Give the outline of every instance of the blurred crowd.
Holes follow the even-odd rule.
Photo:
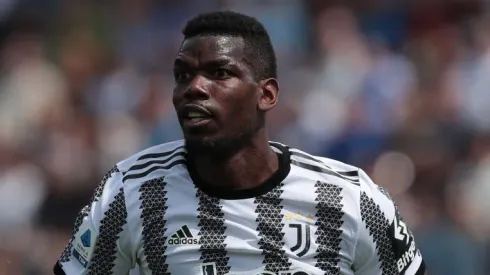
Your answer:
[[[0,9],[0,274],[48,274],[69,238],[76,214],[88,200],[103,174],[118,161],[146,147],[181,138],[180,130],[171,104],[173,59],[182,39],[180,31],[186,20],[200,12],[229,9],[246,13],[262,21],[270,33],[278,56],[281,91],[280,105],[268,116],[272,139],[317,154],[361,166],[375,181],[391,192],[408,224],[413,229],[431,275],[490,275],[490,133],[490,74],[490,1],[481,0],[269,0],[265,1],[251,0],[106,0],[1,0]]]

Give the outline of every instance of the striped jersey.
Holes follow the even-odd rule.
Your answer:
[[[54,268],[55,274],[126,274],[134,269],[138,274],[209,275],[365,275],[424,274],[425,266],[412,234],[400,216],[396,206],[386,191],[374,183],[361,169],[327,158],[317,157],[276,142],[269,142],[279,159],[279,168],[267,181],[255,188],[244,190],[221,190],[203,182],[193,167],[187,163],[185,141],[177,141],[149,148],[119,163],[106,174],[97,188],[90,203],[82,209],[76,220],[72,237]]]

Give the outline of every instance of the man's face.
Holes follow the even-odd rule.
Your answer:
[[[263,125],[259,103],[262,92],[261,84],[255,80],[252,68],[244,53],[244,42],[242,38],[229,36],[202,36],[186,39],[183,43],[174,63],[174,73],[176,84],[173,95],[173,101],[183,133],[188,145],[203,148],[230,146],[249,137]]]

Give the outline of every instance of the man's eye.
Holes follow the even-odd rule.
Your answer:
[[[214,77],[217,79],[225,79],[231,76],[231,75],[227,70],[221,69],[219,69],[214,72]]]
[[[174,75],[176,83],[177,82],[183,82],[190,78],[190,74],[186,72],[176,72]]]

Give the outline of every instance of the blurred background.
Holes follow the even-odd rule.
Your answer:
[[[0,275],[48,274],[69,238],[76,214],[88,200],[103,174],[117,162],[146,147],[180,138],[181,134],[171,104],[173,59],[182,39],[180,31],[186,20],[200,12],[229,9],[255,16],[264,23],[272,38],[279,59],[280,105],[269,114],[271,138],[309,152],[361,166],[380,184],[391,192],[408,224],[413,229],[431,275],[490,275],[490,108],[490,1],[486,0],[283,0],[178,0],[106,0],[0,0]]]

